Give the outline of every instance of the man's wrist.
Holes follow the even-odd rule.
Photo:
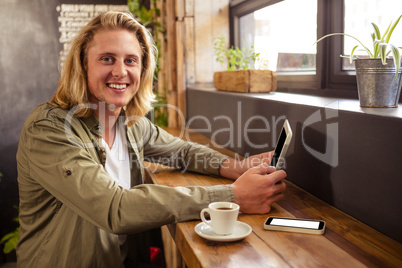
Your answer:
[[[238,161],[232,158],[227,158],[229,159],[225,159],[221,164],[219,168],[219,172],[221,176],[227,178],[235,180],[241,175],[238,171],[239,167],[237,164],[238,164]]]

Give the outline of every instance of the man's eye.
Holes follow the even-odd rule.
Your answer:
[[[103,57],[100,59],[104,62],[110,63],[113,62],[113,58],[111,57]]]
[[[125,61],[129,64],[135,64],[136,62],[136,60],[134,59],[128,59]]]

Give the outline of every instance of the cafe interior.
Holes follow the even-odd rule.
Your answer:
[[[288,150],[281,156],[281,168],[287,172],[285,198],[273,204],[268,214],[248,214],[240,212],[236,221],[245,228],[227,237],[200,230],[201,219],[169,224],[156,230],[158,243],[151,250],[151,263],[157,267],[402,267],[402,138],[402,109],[400,95],[402,80],[402,69],[396,68],[392,58],[401,58],[390,48],[402,46],[402,22],[396,24],[402,13],[402,2],[397,0],[140,0],[34,0],[0,1],[0,131],[1,135],[0,152],[0,238],[6,237],[0,244],[0,267],[16,267],[15,243],[18,236],[18,210],[19,200],[16,156],[20,135],[25,119],[36,106],[49,100],[54,94],[69,44],[77,31],[99,12],[111,10],[130,12],[152,33],[159,52],[154,87],[156,98],[153,109],[147,116],[154,124],[182,139],[203,144],[238,160],[278,149],[284,123],[288,122],[291,138],[281,145]],[[177,170],[163,165],[145,164],[145,182],[173,187],[180,186],[209,186],[233,183],[227,179]],[[393,67],[384,72],[374,68],[363,69],[363,78],[358,78],[357,62],[349,58],[367,59],[367,48],[372,49],[373,22],[382,34],[394,30],[385,49],[389,51],[387,65]],[[321,233],[303,232],[298,228],[267,230],[267,217],[275,217],[323,222]],[[368,73],[382,74],[388,72],[387,84],[379,94],[373,92],[380,85]],[[363,93],[363,84],[370,84],[369,93]],[[318,42],[320,38],[333,33],[345,33],[326,37]]]

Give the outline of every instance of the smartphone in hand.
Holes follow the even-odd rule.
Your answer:
[[[288,120],[286,119],[282,128],[278,139],[277,142],[272,160],[271,159],[270,165],[275,167],[276,169],[277,170],[284,169],[285,165],[285,159],[284,159],[292,138],[292,131],[289,124]]]

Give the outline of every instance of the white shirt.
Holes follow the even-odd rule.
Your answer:
[[[126,189],[131,189],[130,170],[130,165],[126,134],[121,130],[117,124],[115,139],[111,149],[103,138],[102,140],[102,144],[105,148],[107,153],[106,160],[105,168],[107,173],[122,187]]]
[[[102,139],[102,144],[105,148],[107,153],[106,156],[105,170],[118,184],[120,186],[126,189],[131,189],[130,168],[129,154],[128,152],[127,139],[124,131],[122,131],[116,121],[116,133],[114,142],[111,149],[108,145],[104,139]],[[127,254],[127,246],[125,243],[127,239],[127,235],[118,235],[119,242],[121,251],[121,255],[123,262]]]

